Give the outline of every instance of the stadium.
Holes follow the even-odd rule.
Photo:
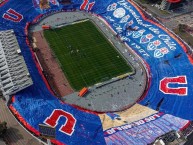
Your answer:
[[[34,0],[30,1],[26,0],[21,1],[7,0],[3,0],[0,4],[1,21],[0,26],[0,85],[2,93],[6,100],[7,107],[20,124],[38,140],[43,144],[47,144],[47,138],[50,144],[63,145],[72,145],[76,144],[85,145],[117,145],[121,144],[128,145],[141,145],[152,144],[158,141],[168,143],[182,137],[186,137],[192,132],[192,128],[191,122],[193,118],[193,104],[192,106],[193,94],[192,84],[193,60],[192,49],[180,38],[155,19],[148,14],[133,1],[121,0],[89,0]]]

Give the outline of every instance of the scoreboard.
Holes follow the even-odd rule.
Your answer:
[[[40,136],[44,138],[51,139],[55,139],[56,129],[52,127],[42,124],[39,124],[39,128]]]

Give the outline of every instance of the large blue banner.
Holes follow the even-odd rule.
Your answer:
[[[192,113],[187,110],[191,110],[192,105],[188,105],[193,98],[193,90],[191,84],[192,80],[191,73],[193,68],[189,58],[186,51],[184,47],[178,39],[168,30],[153,20],[149,20],[147,19],[133,2],[128,3],[127,1],[123,0],[117,2],[112,1],[106,8],[106,12],[100,15],[107,21],[122,40],[124,41],[134,50],[147,62],[150,67],[150,73],[151,85],[145,98],[140,104],[146,105],[148,101],[148,106],[154,109],[158,108],[162,111],[168,113],[184,118],[188,119],[192,119]]]
[[[133,2],[129,2],[125,0],[99,0],[95,1],[79,0],[73,0],[71,5],[62,5],[59,0],[48,0],[46,5],[41,5],[40,0],[9,0],[4,3],[4,5],[0,5],[0,30],[13,29],[15,33],[34,84],[30,87],[16,94],[12,106],[12,111],[15,110],[15,114],[20,114],[20,117],[31,126],[34,130],[38,131],[38,125],[43,123],[49,125],[56,126],[57,131],[56,140],[65,144],[87,144],[91,145],[98,144],[105,144],[105,143],[101,121],[97,115],[85,112],[68,105],[62,103],[55,97],[51,93],[42,78],[42,76],[38,70],[32,54],[26,42],[26,35],[25,28],[27,23],[32,21],[40,15],[64,9],[79,9],[93,12],[99,16],[108,23],[121,39],[133,49],[142,59],[146,61],[150,68],[150,85],[147,93],[145,97],[140,103],[144,105],[148,104],[149,107],[156,109],[159,107],[160,111],[174,115],[186,119],[193,120],[193,114],[191,110],[193,110],[193,91],[192,87],[193,79],[191,75],[193,71],[191,60],[186,53],[186,49],[182,42],[162,26],[153,20],[147,19],[140,10]]]

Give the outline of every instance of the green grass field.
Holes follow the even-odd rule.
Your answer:
[[[115,49],[114,47],[96,27],[91,21],[88,21],[70,25],[60,28],[51,30],[44,30],[44,37],[45,37],[58,60],[63,71],[73,89],[77,91],[84,87],[93,85],[99,82],[111,79],[113,77],[132,71],[132,69]]]

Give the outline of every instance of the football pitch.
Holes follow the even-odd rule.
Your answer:
[[[91,86],[97,83],[105,81],[111,79],[111,78],[125,73],[132,72],[132,68],[127,63],[124,58],[120,55],[114,47],[106,38],[96,27],[92,22],[88,20],[88,21],[78,23],[70,25],[64,27],[51,30],[44,30],[44,36],[49,44],[49,45],[58,61],[65,75],[73,89],[77,91],[85,87]]]

